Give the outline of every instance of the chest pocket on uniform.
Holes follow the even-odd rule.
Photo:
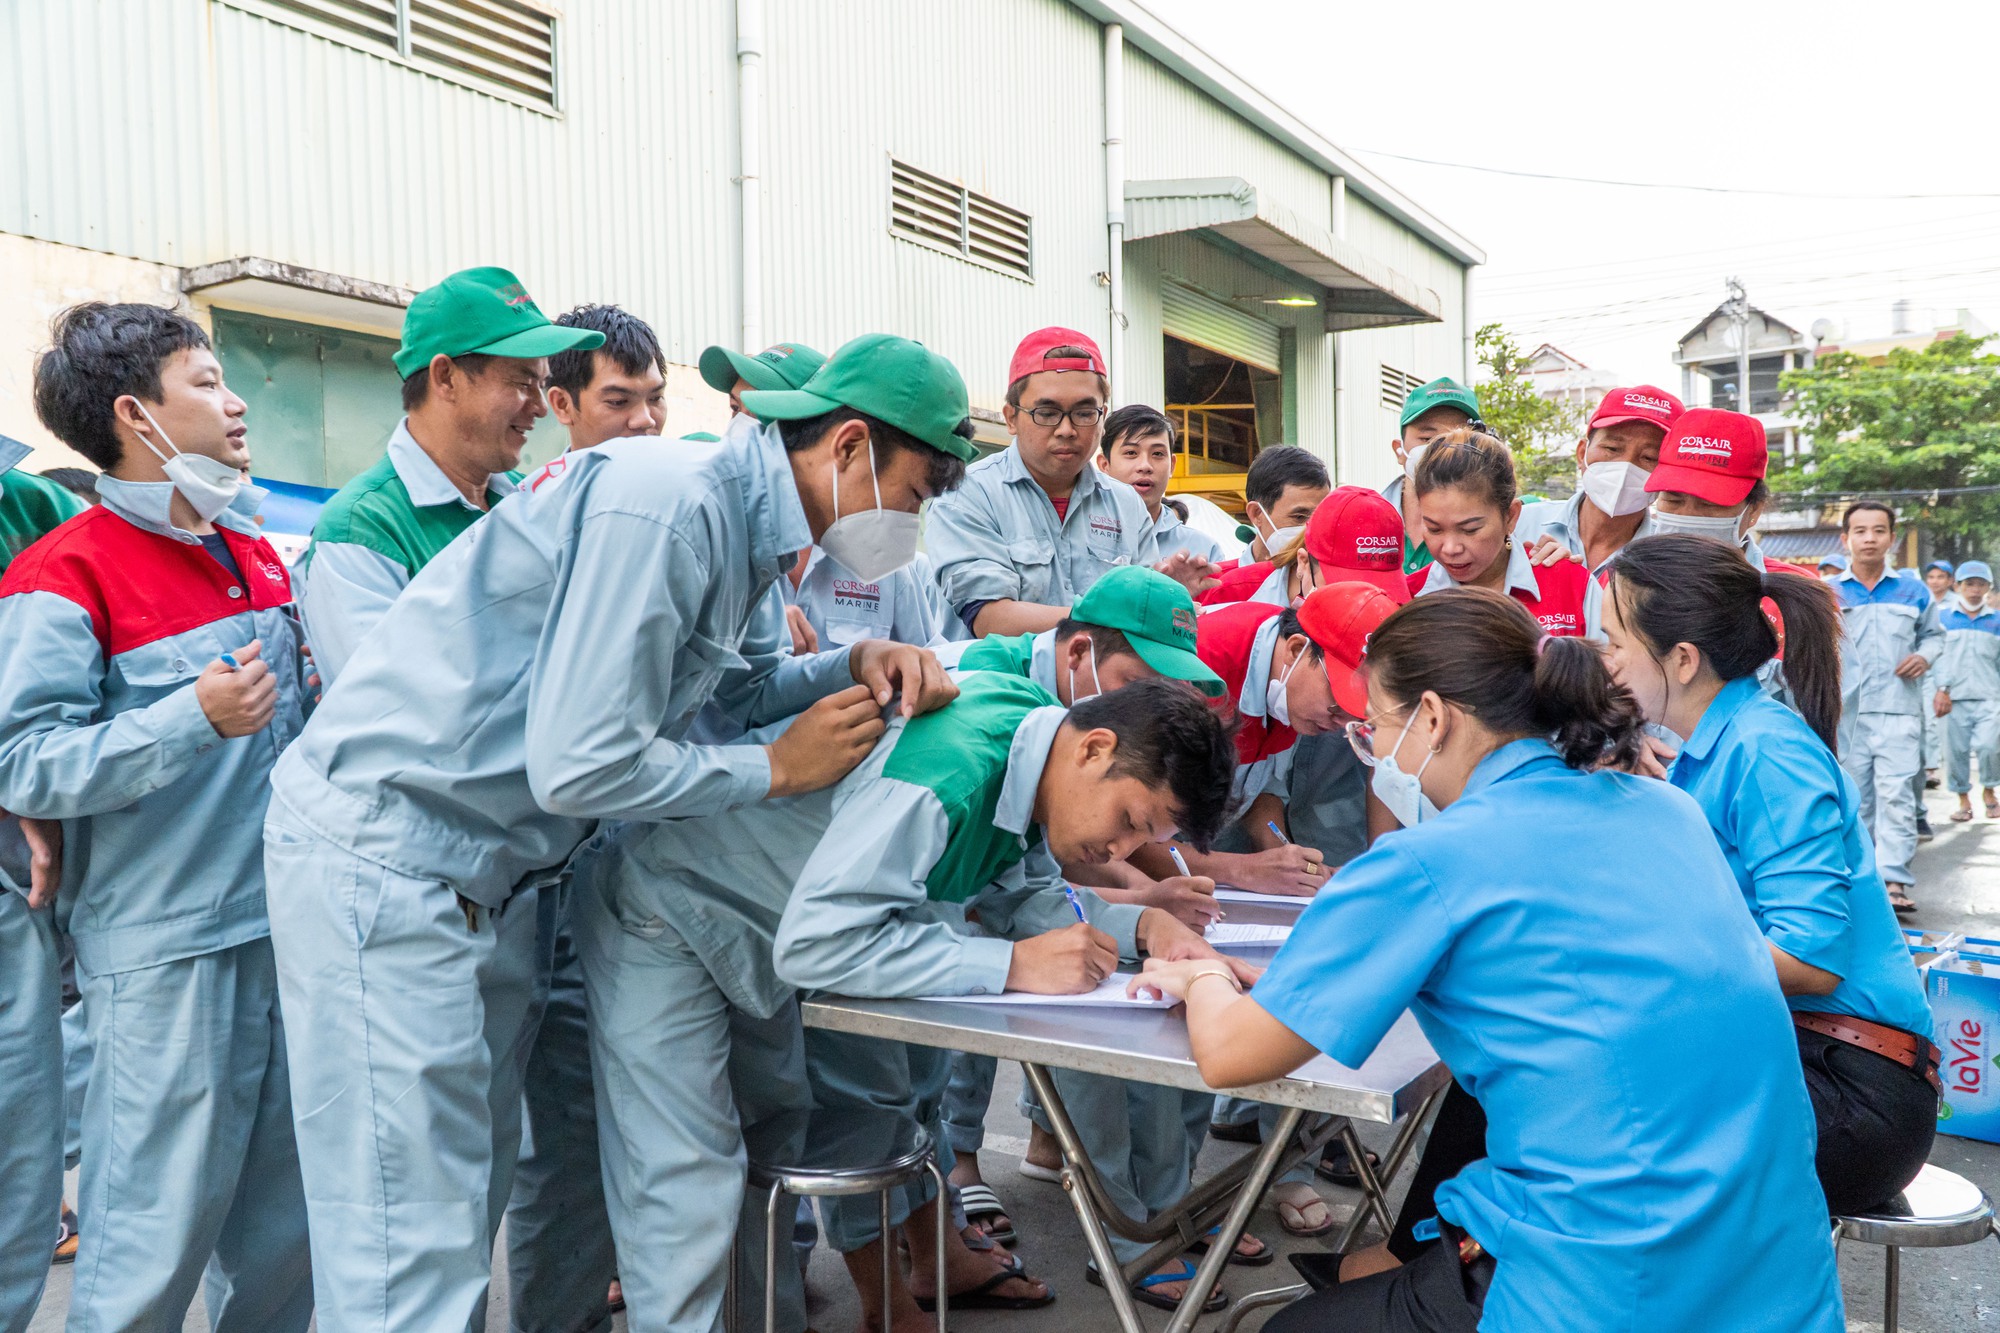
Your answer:
[[[1007,544],[1007,556],[1021,582],[1020,601],[1051,603],[1062,600],[1055,595],[1062,591],[1057,585],[1054,548],[1040,541],[1020,538]]]
[[[1090,555],[1100,563],[1109,566],[1127,563],[1123,527],[1115,515],[1097,515],[1090,518],[1085,544]]]

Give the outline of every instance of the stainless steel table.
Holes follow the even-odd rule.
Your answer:
[[[1208,1090],[1194,1063],[1181,1011],[1030,1008],[917,1000],[859,1000],[820,996],[801,1005],[804,1025],[1019,1061],[1049,1117],[1064,1157],[1063,1182],[1124,1331],[1145,1333],[1128,1285],[1220,1225],[1168,1327],[1168,1333],[1188,1333],[1271,1179],[1339,1136],[1361,1178],[1366,1206],[1357,1209],[1335,1246],[1344,1250],[1372,1212],[1387,1232],[1393,1225],[1383,1187],[1407,1157],[1418,1126],[1450,1079],[1410,1015],[1405,1013],[1360,1069],[1348,1069],[1321,1055],[1285,1079],[1223,1091],[1286,1108],[1276,1132],[1260,1149],[1195,1187],[1174,1212],[1153,1220],[1127,1218],[1109,1203],[1048,1070],[1062,1068],[1191,1090]],[[1404,1123],[1378,1173],[1372,1169],[1351,1127],[1332,1118],[1342,1116],[1383,1124]],[[1229,904],[1230,921],[1290,921],[1297,912],[1283,905]],[[1156,1244],[1122,1269],[1112,1253],[1107,1231]]]

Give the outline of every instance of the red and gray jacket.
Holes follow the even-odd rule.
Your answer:
[[[1267,717],[1267,694],[1281,608],[1260,602],[1243,602],[1204,612],[1197,619],[1197,654],[1225,683],[1226,693],[1211,702],[1239,721],[1236,736],[1237,759],[1228,818],[1237,818],[1256,796],[1268,790],[1285,797],[1290,755],[1298,737],[1291,727]]]
[[[228,510],[214,522],[242,575],[239,581],[195,536],[141,516],[160,507],[149,486],[102,479],[102,504],[64,523],[17,557],[0,580],[0,807],[19,815],[64,820],[65,855],[58,911],[75,940],[79,965],[92,974],[125,971],[219,950],[268,935],[261,847],[271,766],[303,726],[307,697],[301,635],[285,567],[248,518]],[[276,717],[258,734],[224,740],[208,721],[196,697],[195,680],[222,654],[240,649],[256,638],[279,686]]]

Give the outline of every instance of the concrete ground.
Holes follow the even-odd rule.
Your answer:
[[[951,1324],[969,1333],[1117,1333],[1108,1298],[1084,1279],[1085,1245],[1061,1188],[1027,1180],[1016,1172],[1029,1129],[1015,1109],[1019,1069],[1004,1063],[989,1122],[988,1146],[981,1158],[988,1181],[1004,1196],[1023,1238],[1019,1251],[1031,1272],[1049,1281],[1060,1296],[1056,1304],[1036,1313],[954,1315]],[[1953,803],[1943,792],[1930,793],[1930,809],[1938,837],[1919,851],[1916,925],[2000,938],[2000,824],[1946,822]],[[1982,1246],[1903,1253],[1901,1329],[1919,1333],[2000,1328],[2000,1247]],[[1871,1246],[1845,1245],[1839,1266],[1848,1309],[1848,1328],[1856,1333],[1878,1333],[1882,1325],[1882,1253]],[[809,1269],[812,1324],[821,1333],[854,1333],[858,1316],[841,1264],[822,1248]],[[1972,1180],[2000,1199],[2000,1146],[1939,1136],[1931,1161]],[[1230,1269],[1223,1285],[1235,1297],[1287,1284],[1295,1279],[1283,1258],[1269,1267]],[[69,1302],[69,1268],[56,1267],[30,1333],[57,1333]],[[1325,1243],[1286,1238],[1269,1207],[1259,1210],[1251,1229],[1284,1253]],[[508,1333],[504,1277],[496,1270],[494,1305],[488,1321],[488,1333]],[[1206,1171],[1246,1149],[1211,1141],[1201,1161]],[[1336,1218],[1344,1221],[1357,1196],[1326,1185]],[[183,1325],[189,1333],[207,1333],[199,1299]],[[1389,1132],[1383,1127],[1362,1127],[1363,1141],[1380,1151]],[[1166,1312],[1144,1309],[1151,1328],[1164,1328]],[[1202,1327],[1217,1328],[1226,1313],[1205,1317]],[[1257,1314],[1245,1326],[1253,1332],[1263,1315]]]

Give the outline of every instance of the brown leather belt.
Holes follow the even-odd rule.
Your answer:
[[[1938,1071],[1942,1052],[1927,1040],[1902,1030],[1852,1016],[1816,1011],[1794,1010],[1791,1015],[1795,1026],[1850,1044],[1884,1057],[1920,1075],[1941,1095],[1942,1089]]]

